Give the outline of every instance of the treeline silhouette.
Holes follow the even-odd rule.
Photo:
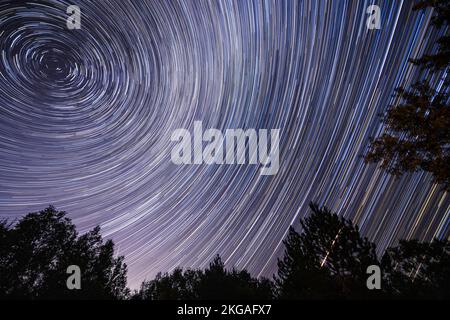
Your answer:
[[[30,213],[13,225],[6,221],[0,222],[0,299],[106,299],[157,300],[197,300],[236,299],[240,300],[293,299],[450,299],[450,243],[446,240],[435,240],[430,243],[413,240],[401,241],[398,246],[386,250],[381,259],[377,257],[375,244],[360,235],[357,226],[327,209],[311,204],[311,214],[301,221],[301,234],[292,228],[284,242],[284,255],[278,262],[278,273],[271,279],[256,279],[245,270],[227,270],[218,255],[205,270],[176,269],[170,273],[159,274],[152,280],[143,282],[139,290],[132,292],[126,287],[127,269],[123,256],[114,257],[114,243],[110,240],[103,242],[99,226],[84,235],[78,235],[75,227],[64,211],[58,211],[51,206],[37,213]],[[81,290],[69,290],[66,284],[68,276],[66,272],[69,265],[78,265],[81,271]],[[381,288],[369,290],[366,283],[369,276],[367,269],[371,264],[381,268]]]

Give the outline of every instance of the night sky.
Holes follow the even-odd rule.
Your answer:
[[[412,12],[413,1],[300,1],[225,0],[157,1],[0,1],[0,218],[17,219],[29,212],[40,210],[51,204],[67,212],[82,233],[100,224],[104,237],[115,240],[117,253],[127,257],[129,285],[135,289],[144,278],[151,279],[159,271],[171,271],[175,266],[204,267],[219,253],[228,267],[246,268],[255,275],[271,276],[276,270],[276,259],[283,251],[282,241],[291,225],[299,228],[299,219],[307,215],[310,200],[326,206],[358,224],[363,234],[377,243],[380,252],[400,238],[427,240],[450,237],[450,195],[432,183],[429,175],[419,172],[396,179],[362,160],[370,139],[383,131],[379,116],[393,100],[393,89],[400,85],[408,86],[417,79],[420,71],[407,60],[430,50],[439,34],[429,27],[431,12]],[[280,168],[276,175],[262,176],[258,165],[176,165],[171,162],[171,134],[177,127],[192,130],[194,121],[203,121],[203,126],[223,130],[235,128],[280,129]],[[368,30],[366,8],[377,3],[381,9],[381,30]],[[81,30],[68,30],[66,9],[73,3],[81,8]]]

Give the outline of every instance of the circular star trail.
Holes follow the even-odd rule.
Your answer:
[[[150,279],[159,271],[169,271],[176,267],[205,267],[215,254],[221,254],[228,267],[246,268],[256,275],[270,276],[275,270],[276,259],[282,252],[282,241],[290,225],[298,227],[298,220],[308,214],[308,202],[314,201],[352,219],[366,236],[377,243],[380,252],[400,238],[428,239],[449,237],[450,197],[425,174],[419,172],[396,179],[361,160],[370,138],[381,133],[383,128],[378,116],[392,101],[393,88],[408,85],[417,78],[418,72],[407,59],[432,49],[437,35],[429,27],[431,12],[412,12],[412,1],[375,1],[381,8],[381,30],[368,30],[366,25],[368,1],[122,1],[47,1],[0,1],[0,216],[14,219],[28,212],[39,210],[50,204],[67,211],[82,233],[100,223],[104,237],[114,239],[118,254],[125,255],[129,268],[129,285],[135,288],[145,278]],[[172,131],[181,127],[192,130],[194,121],[200,121],[207,127],[222,130],[237,128],[280,129],[280,169],[275,176],[261,176],[257,165],[173,165],[170,159]],[[68,30],[66,7],[74,4],[81,8],[81,30]]]

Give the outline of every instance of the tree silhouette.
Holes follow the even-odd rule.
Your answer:
[[[445,69],[448,67],[450,60],[450,37],[447,32],[446,34],[439,38],[437,42],[438,44],[438,51],[434,54],[426,54],[417,59],[411,59],[411,62],[419,66],[436,71]],[[432,7],[435,13],[431,20],[432,26],[439,29],[449,25],[450,19],[450,0],[426,0],[424,1],[420,1],[414,6],[414,10],[423,10]]]
[[[259,280],[251,277],[251,276],[246,270],[238,271],[234,268],[231,272],[226,270],[220,257],[216,256],[207,269],[201,274],[198,289],[200,298],[213,300],[224,299],[241,299],[245,300],[262,299],[271,299],[273,294],[272,283],[266,279]]]
[[[51,206],[37,213],[31,213],[22,218],[13,228],[5,222],[0,224],[0,236],[1,240],[0,257],[0,292],[1,298],[52,299],[114,299],[125,298],[129,292],[126,286],[126,275],[127,269],[122,257],[114,258],[114,243],[110,240],[103,243],[99,227],[79,237],[72,222],[63,211],[58,211]],[[69,290],[65,282],[69,276],[66,272],[69,265],[78,265],[81,270],[81,290]]]
[[[420,242],[415,240],[403,241],[396,247],[387,249],[380,264],[375,253],[375,245],[359,235],[358,228],[349,221],[326,209],[311,203],[312,214],[301,222],[302,234],[291,228],[285,242],[284,258],[278,261],[278,273],[273,282],[267,279],[255,279],[246,270],[226,269],[220,257],[216,256],[205,270],[183,270],[179,267],[170,273],[159,273],[155,279],[143,282],[140,289],[130,298],[138,300],[219,300],[320,299],[402,298],[448,299],[450,295],[450,241],[436,240],[430,243]],[[98,227],[83,235],[78,235],[73,224],[63,211],[57,211],[53,206],[39,212],[28,214],[14,225],[5,221],[0,221],[0,299],[128,299],[130,295],[126,283],[127,269],[122,257],[114,258],[114,244],[110,239],[104,243]],[[382,273],[382,290],[368,290],[366,268],[371,265],[380,265]],[[70,265],[77,265],[81,270],[81,290],[68,290],[66,283],[69,275],[65,272]]]
[[[382,136],[372,141],[365,157],[366,162],[379,162],[382,168],[394,175],[398,176],[404,173],[422,170],[432,174],[435,182],[443,185],[444,189],[450,191],[450,112],[448,88],[449,80],[446,72],[450,64],[450,37],[447,32],[450,16],[450,0],[429,0],[420,2],[413,8],[418,11],[432,6],[436,14],[432,19],[432,27],[446,29],[445,34],[439,38],[437,53],[429,55],[425,55],[417,59],[411,59],[410,61],[423,69],[429,70],[424,79],[413,84],[409,90],[402,87],[396,89],[395,98],[395,104],[389,107],[383,119],[385,126],[385,131]],[[433,86],[429,80],[435,78],[443,79],[443,84]]]
[[[301,234],[291,228],[285,242],[285,253],[283,259],[278,261],[278,273],[275,279],[278,297],[282,299],[366,299],[370,298],[425,299],[450,299],[450,242],[446,240],[435,240],[431,243],[414,240],[402,240],[397,247],[393,247],[386,250],[380,264],[375,253],[375,245],[359,235],[358,229],[351,221],[340,217],[325,208],[320,208],[314,204],[310,204],[312,214],[300,222],[303,230]],[[381,267],[382,282],[381,290],[368,290],[366,283],[368,276],[366,268],[371,265],[377,265]]]
[[[342,218],[325,208],[320,208],[314,204],[309,204],[313,214],[301,221],[303,231],[300,235],[291,227],[288,236],[284,242],[285,252],[283,259],[278,261],[278,274],[275,278],[280,298],[285,299],[362,298],[370,295],[366,285],[367,276],[366,271],[369,265],[378,264],[377,257],[375,251],[375,245],[360,236],[358,229],[349,220]]]
[[[197,288],[200,278],[201,271],[195,270],[188,270],[184,271],[180,268],[176,268],[171,274],[167,273],[163,274],[159,272],[154,279],[150,281],[144,281],[141,285],[139,292],[133,296],[133,299],[142,300],[192,300],[199,299]]]
[[[220,257],[216,256],[207,269],[203,270],[188,270],[184,271],[179,268],[175,269],[172,273],[158,274],[154,280],[148,281],[144,281],[139,292],[133,297],[134,299],[153,300],[216,300],[223,299],[227,300],[234,299],[248,300],[261,299],[273,299],[273,287],[272,282],[267,279],[254,279],[246,270],[238,271],[234,269],[231,271],[226,270]]]
[[[450,299],[450,242],[443,240],[435,240],[430,243],[421,243],[416,240],[406,241],[402,240],[398,247],[387,249],[382,259],[382,268],[384,272],[384,282],[387,290],[392,297],[402,298],[429,299]]]

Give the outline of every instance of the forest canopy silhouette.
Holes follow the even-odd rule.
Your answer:
[[[381,259],[377,257],[375,244],[360,235],[358,228],[351,221],[341,217],[326,208],[311,204],[311,214],[300,222],[301,233],[291,227],[284,243],[284,255],[278,262],[278,270],[272,280],[264,278],[257,279],[245,270],[227,269],[218,255],[205,270],[176,268],[173,272],[159,273],[153,280],[143,281],[140,289],[132,293],[126,286],[127,267],[123,256],[115,257],[113,241],[103,241],[99,226],[83,235],[78,234],[75,227],[64,211],[59,211],[51,206],[39,212],[28,214],[14,225],[6,221],[0,222],[0,299],[85,299],[142,300],[233,300],[310,299],[376,299],[381,298],[444,299],[450,297],[450,245],[449,241],[435,240],[429,243],[414,240],[400,241],[398,246],[387,249]],[[369,276],[366,269],[372,265],[380,266],[382,278],[380,290],[369,290],[366,283]],[[67,267],[71,265],[79,266],[81,273],[81,289],[69,289],[67,285]]]

